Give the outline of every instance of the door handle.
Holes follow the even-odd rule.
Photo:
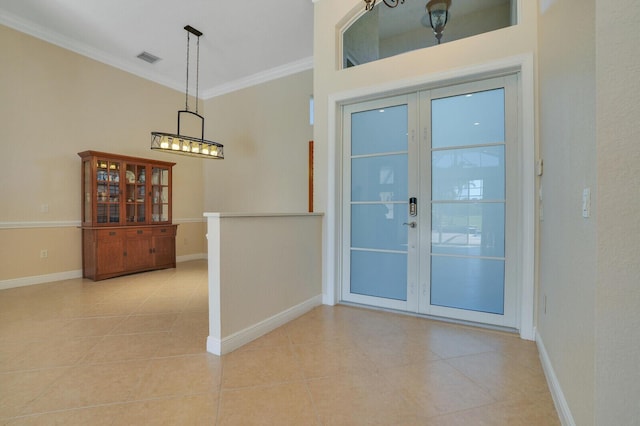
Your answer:
[[[414,221],[407,223],[403,223],[403,225],[408,226],[411,228],[415,228],[417,227],[417,223]]]

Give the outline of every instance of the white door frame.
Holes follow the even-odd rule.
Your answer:
[[[517,166],[522,170],[521,183],[522,199],[519,208],[522,221],[522,226],[519,244],[521,263],[519,274],[519,308],[518,329],[522,339],[535,340],[534,308],[535,304],[535,125],[534,61],[532,53],[512,57],[468,68],[423,76],[413,79],[396,81],[377,86],[356,89],[328,95],[328,122],[327,197],[324,236],[324,252],[323,303],[331,305],[337,304],[340,292],[342,242],[340,236],[341,198],[340,183],[342,178],[340,149],[341,138],[340,111],[343,104],[352,103],[369,98],[405,93],[411,90],[418,90],[438,87],[444,84],[461,83],[514,73],[518,74],[519,139],[522,144]]]

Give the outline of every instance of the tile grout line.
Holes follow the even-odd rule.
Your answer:
[[[136,403],[142,401],[138,399],[134,399],[135,394],[139,391],[142,384],[146,375],[150,370],[155,359],[158,359],[154,356],[161,350],[159,346],[154,352],[154,354],[150,357],[145,359],[145,368],[141,372],[137,381],[135,385],[131,387],[131,389],[128,394],[126,400],[129,403]],[[141,315],[133,315],[138,310],[158,292],[157,288],[152,291],[152,293],[145,298],[129,316],[127,319],[131,318],[133,316],[143,316]],[[178,314],[172,324],[169,328],[169,332],[173,327],[178,319],[179,315]],[[159,315],[156,313],[152,313],[151,315]],[[166,279],[162,282],[168,282]],[[114,418],[114,422],[111,424],[116,424]]]
[[[222,389],[224,377],[225,367],[224,356],[219,356],[220,360],[220,377],[218,385],[218,389],[216,409],[216,417],[213,425],[218,425],[220,421],[220,414],[221,402],[223,395],[223,389]]]
[[[294,349],[295,346],[287,329],[284,330],[287,336],[288,344],[289,349],[291,350],[296,360],[297,365],[300,370],[302,375],[305,388],[308,396],[311,402],[316,420],[317,426],[322,426],[321,417],[317,405],[317,403],[314,398],[309,385],[309,381],[312,379],[307,378],[305,373],[301,365],[301,361],[299,356]]]

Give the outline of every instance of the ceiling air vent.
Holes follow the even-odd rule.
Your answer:
[[[137,54],[137,58],[141,59],[151,64],[152,64],[159,60],[160,58],[145,51],[144,51],[138,55]]]

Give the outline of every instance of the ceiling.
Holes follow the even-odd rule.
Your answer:
[[[183,27],[190,25],[203,33],[200,39],[199,97],[206,99],[252,85],[312,68],[313,64],[313,0],[307,0],[6,0],[0,0],[0,23],[91,58],[183,92],[186,86],[186,59],[187,33]],[[430,28],[425,10],[426,0],[408,0],[397,8],[391,9],[381,6],[383,1],[377,1],[381,16],[380,34],[392,35],[406,30],[410,26]],[[472,12],[481,7],[493,6],[515,0],[454,0],[450,10],[454,18]],[[191,94],[195,94],[195,37],[192,36],[189,89]],[[147,52],[162,59],[152,64],[145,62],[137,57],[141,52]]]
[[[187,33],[183,28],[189,24],[203,33],[200,40],[199,96],[205,99],[275,78],[312,68],[313,62],[313,0],[106,0],[0,0],[0,23],[94,59],[183,92],[186,86],[186,59]],[[153,65],[136,57],[144,51],[162,58]],[[195,70],[195,37],[191,35],[191,71]],[[190,93],[195,93],[194,77],[190,76]]]

